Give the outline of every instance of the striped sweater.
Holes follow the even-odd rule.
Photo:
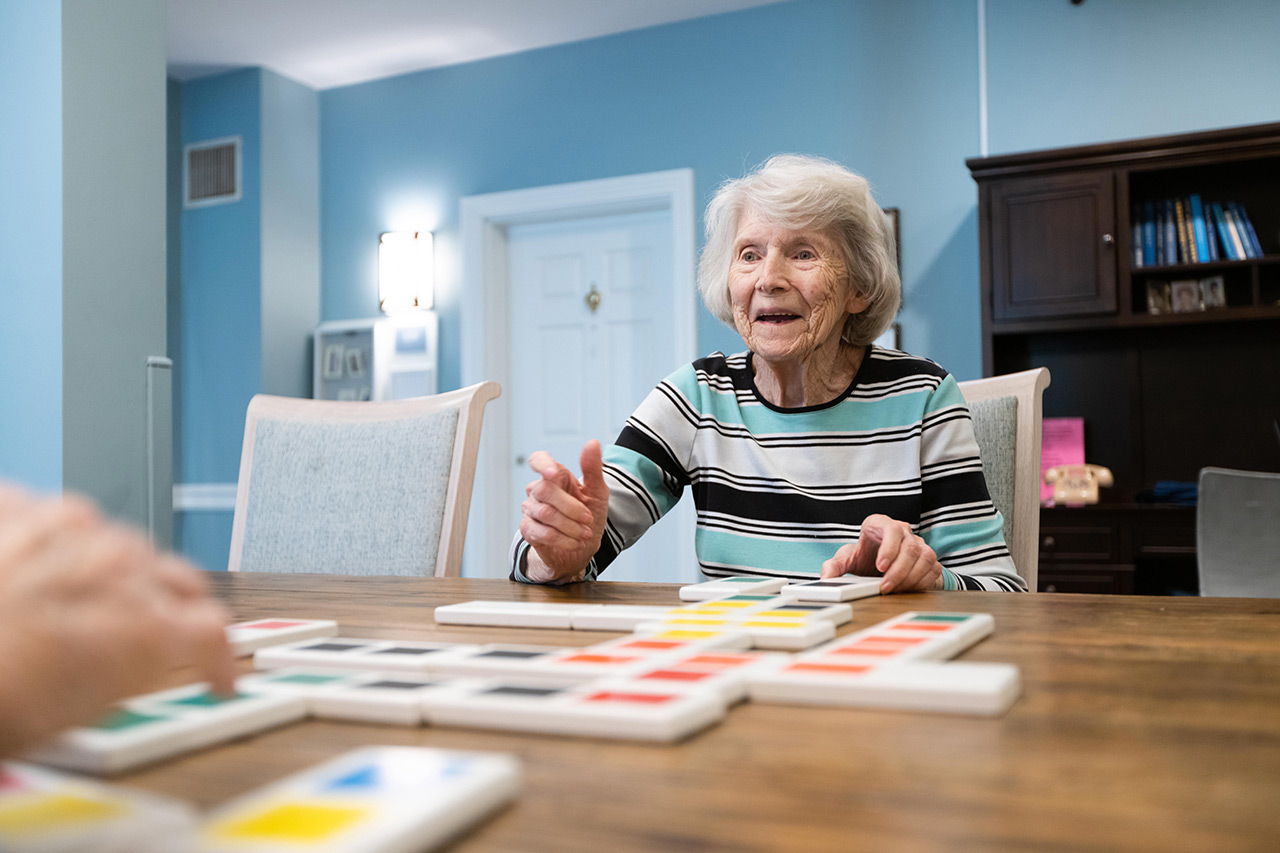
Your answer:
[[[766,402],[756,389],[748,351],[727,357],[718,352],[677,370],[648,395],[604,454],[604,476],[611,492],[605,536],[586,574],[592,580],[675,504],[689,487],[697,509],[696,552],[706,576],[759,575],[812,578],[841,545],[858,540],[862,519],[877,512],[907,523],[939,555],[946,589],[1026,590],[1002,537],[1002,518],[990,500],[967,407],[954,379],[934,362],[872,345],[849,388],[835,400],[819,406],[785,409]],[[514,579],[525,580],[521,569],[529,546],[517,535],[512,551]]]

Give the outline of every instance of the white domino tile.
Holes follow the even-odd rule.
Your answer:
[[[435,659],[432,674],[486,677],[497,677],[529,675],[533,666],[541,663],[566,650],[558,647],[512,644],[488,644],[453,650],[442,654]]]
[[[355,751],[262,788],[217,809],[203,825],[197,849],[201,853],[398,853],[435,850],[460,835],[516,797],[520,787],[520,768],[515,758],[505,754],[461,752],[413,747],[369,747]]]
[[[715,690],[674,690],[669,687],[606,680],[570,686],[557,686],[523,680],[490,680],[468,693],[456,694],[438,701],[427,710],[431,724],[523,731],[574,736],[669,742],[684,738],[722,719],[727,708],[722,694]]]
[[[805,704],[988,715],[1002,714],[1015,701],[1020,692],[1020,679],[1017,667],[1002,663],[924,661],[883,665],[799,658],[770,671],[757,670],[748,677],[751,701],[787,704]]]
[[[339,719],[409,726],[422,725],[426,720],[426,708],[440,693],[456,690],[463,681],[456,679],[403,675],[365,674],[354,680],[316,694],[311,701],[311,714],[320,719]]]
[[[223,700],[211,696],[206,684],[198,684],[138,697],[126,701],[96,726],[69,729],[51,744],[33,753],[32,760],[60,768],[98,774],[114,774],[145,764],[301,719],[307,715],[307,703],[303,697],[278,694],[242,694]]]
[[[748,577],[729,577],[681,587],[679,593],[680,599],[684,601],[697,601],[712,598],[720,598],[727,595],[746,593],[768,595],[776,594],[787,584],[787,580],[782,578]]]
[[[189,850],[197,824],[196,810],[187,803],[18,762],[0,763],[0,849],[9,853],[71,853],[75,851],[127,851],[131,853],[167,853],[174,850]]]
[[[845,575],[841,577],[790,583],[781,589],[781,595],[802,601],[823,602],[844,602],[879,595],[882,577],[866,577]]]
[[[837,633],[833,621],[821,618],[789,617],[755,618],[753,613],[741,618],[719,618],[712,616],[683,616],[656,623],[645,623],[637,628],[637,633],[657,633],[663,631],[691,631],[724,632],[728,634],[745,634],[748,643],[738,648],[748,648],[790,651],[804,650],[833,639]]]
[[[447,653],[476,648],[475,645],[416,641],[400,641],[334,637],[317,640],[305,641],[261,649],[253,655],[255,668],[262,670],[297,666],[415,673],[424,674],[432,671],[435,660]]]
[[[330,620],[311,620],[287,618],[267,618],[234,624],[226,627],[227,639],[236,657],[248,656],[260,648],[314,638],[336,636],[339,631],[338,622]]]
[[[626,605],[590,605],[574,611],[571,617],[571,626],[573,630],[595,631],[633,631],[637,625],[663,618],[673,608],[668,606]]]
[[[771,669],[788,659],[787,655],[774,652],[747,652],[710,651],[653,660],[650,665],[631,675],[628,682],[680,691],[709,689],[717,691],[728,705],[732,705],[745,699],[747,695],[748,675],[759,669]]]
[[[945,660],[953,657],[990,635],[994,629],[994,618],[985,613],[913,612],[905,613],[860,631],[843,636],[826,645],[811,650],[805,657],[832,655],[848,658],[858,657],[881,662],[894,662],[914,660]]]
[[[440,624],[479,626],[498,626],[571,629],[571,615],[584,606],[579,604],[562,604],[538,602],[520,602],[476,600],[434,608],[434,620]]]

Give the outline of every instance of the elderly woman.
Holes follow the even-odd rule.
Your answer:
[[[891,237],[865,180],[828,160],[780,155],[741,179],[724,183],[708,206],[698,285],[709,311],[740,333],[748,350],[728,357],[718,352],[677,370],[649,394],[602,457],[598,442],[588,442],[581,455],[582,480],[542,451],[529,457],[538,479],[529,484],[513,552],[513,580],[554,584],[593,579],[691,489],[698,513],[696,547],[703,574],[789,576],[882,575],[882,593],[927,589],[1026,590],[1002,538],[1002,519],[988,495],[968,410],[953,377],[933,362],[871,344],[891,324],[901,297]]]

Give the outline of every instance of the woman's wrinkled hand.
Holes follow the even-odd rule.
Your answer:
[[[917,590],[943,589],[942,567],[933,549],[920,537],[913,533],[910,525],[881,514],[873,514],[865,518],[862,524],[860,537],[856,542],[843,545],[822,567],[820,576],[825,579],[847,574],[866,576],[883,575],[880,591],[884,594]]]

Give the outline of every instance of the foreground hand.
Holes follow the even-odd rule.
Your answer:
[[[542,450],[530,455],[529,466],[541,476],[526,487],[527,499],[522,503],[521,536],[532,546],[525,575],[531,580],[542,582],[565,582],[579,580],[601,543],[607,517],[609,489],[603,478],[602,457],[599,442],[591,440],[584,446],[580,459],[583,476],[581,482],[566,468]]]
[[[842,546],[833,557],[823,564],[820,575],[824,579],[849,574],[872,576],[879,574],[884,576],[880,589],[882,594],[943,588],[942,568],[932,548],[912,532],[910,525],[883,515],[869,515],[861,524],[861,536],[857,542]]]
[[[70,497],[60,500],[38,499],[10,487],[0,486],[0,645],[6,652],[0,663],[0,755],[29,747],[66,727],[95,720],[112,701],[158,688],[173,669],[193,664],[217,692],[233,691],[234,663],[225,635],[226,612],[209,596],[203,574],[173,556],[158,553],[139,533],[105,521],[86,500]]]

